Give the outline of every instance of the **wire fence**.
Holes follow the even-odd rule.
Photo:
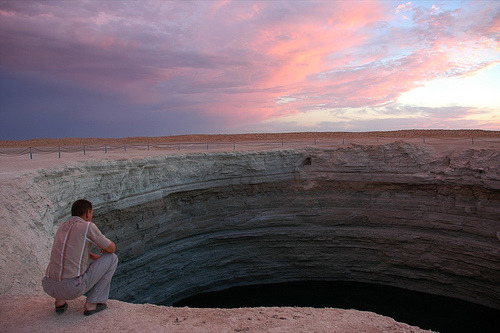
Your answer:
[[[369,137],[367,138],[324,138],[292,139],[252,141],[222,142],[188,142],[166,143],[137,143],[69,146],[51,146],[18,148],[20,147],[0,147],[0,156],[13,157],[27,155],[31,160],[37,155],[45,155],[52,154],[60,158],[65,154],[80,154],[85,155],[90,152],[100,152],[107,154],[118,151],[124,153],[131,151],[163,151],[168,152],[211,151],[262,150],[286,148],[323,147],[341,146],[349,144],[384,144],[397,141],[426,144],[439,144],[443,145],[456,144],[469,145],[474,146],[487,145],[491,148],[500,148],[500,138],[493,137],[483,138],[466,138],[462,137],[454,138],[443,137],[437,138],[430,137],[410,138],[380,137],[380,138]]]

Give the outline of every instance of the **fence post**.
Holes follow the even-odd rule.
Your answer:
[[[179,152],[181,149],[181,144],[179,142],[178,147]]]
[[[425,143],[425,136],[423,136],[423,143]]]
[[[30,156],[30,159],[32,159],[32,147],[30,147],[30,154],[29,152]]]
[[[147,150],[149,151],[150,149],[150,145],[148,141],[148,145],[147,148],[148,146]]]
[[[105,143],[105,154],[107,154],[107,145]]]
[[[235,147],[235,141],[233,144],[233,150],[237,149]]]
[[[58,155],[60,159],[61,157],[61,150],[59,145],[58,147]]]
[[[316,137],[314,140],[314,145],[318,144],[317,143]]]
[[[126,153],[126,144],[124,144],[124,150]]]
[[[83,149],[83,154],[86,155],[86,147],[84,144]]]

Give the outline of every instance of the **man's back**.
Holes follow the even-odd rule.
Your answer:
[[[65,279],[73,278],[81,275],[87,269],[91,242],[95,244],[100,248],[106,248],[111,242],[99,230],[93,223],[88,222],[77,216],[72,216],[70,219],[62,223],[56,234],[46,275],[58,281]]]

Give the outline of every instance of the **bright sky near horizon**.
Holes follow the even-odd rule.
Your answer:
[[[14,140],[36,138],[156,136],[186,134],[318,131],[368,131],[410,129],[475,129],[500,130],[500,1],[387,1],[366,0],[340,1],[125,1],[70,0],[64,1],[23,1],[7,0],[0,2],[0,140]]]

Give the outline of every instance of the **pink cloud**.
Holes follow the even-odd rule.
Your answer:
[[[406,4],[402,4],[398,5],[395,11],[396,15],[397,14],[402,11],[406,11],[411,9],[411,2],[407,2]]]
[[[390,104],[401,94],[430,80],[438,78],[465,75],[486,67],[498,58],[500,6],[492,2],[483,8],[473,3],[462,9],[418,8],[418,2],[396,5],[388,1],[263,2],[233,1],[167,2],[163,1],[137,2],[91,2],[82,7],[72,2],[26,2],[10,1],[0,4],[0,69],[64,81],[116,96],[133,105],[145,105],[158,112],[175,113],[197,112],[224,119],[228,123],[258,121],[274,117],[320,108],[367,107]],[[393,25],[391,19],[404,12],[411,22],[404,26]],[[475,52],[482,57],[467,56]]]
[[[392,30],[389,34],[393,49],[398,47],[410,54],[384,59],[388,53],[380,52],[371,62],[358,66],[342,66],[314,76],[317,80],[300,91],[291,94],[287,97],[297,97],[295,101],[290,102],[285,107],[291,110],[295,108],[301,110],[314,109],[315,104],[327,108],[375,106],[394,102],[399,95],[413,88],[435,79],[448,77],[469,75],[487,67],[498,60],[498,51],[494,51],[495,38],[487,37],[495,20],[478,30],[477,25],[486,20],[472,21],[470,17],[462,15],[461,11],[438,12],[435,8],[430,8],[427,12],[421,9],[415,9],[416,24],[410,28]],[[470,57],[464,57],[469,51],[475,55]]]

